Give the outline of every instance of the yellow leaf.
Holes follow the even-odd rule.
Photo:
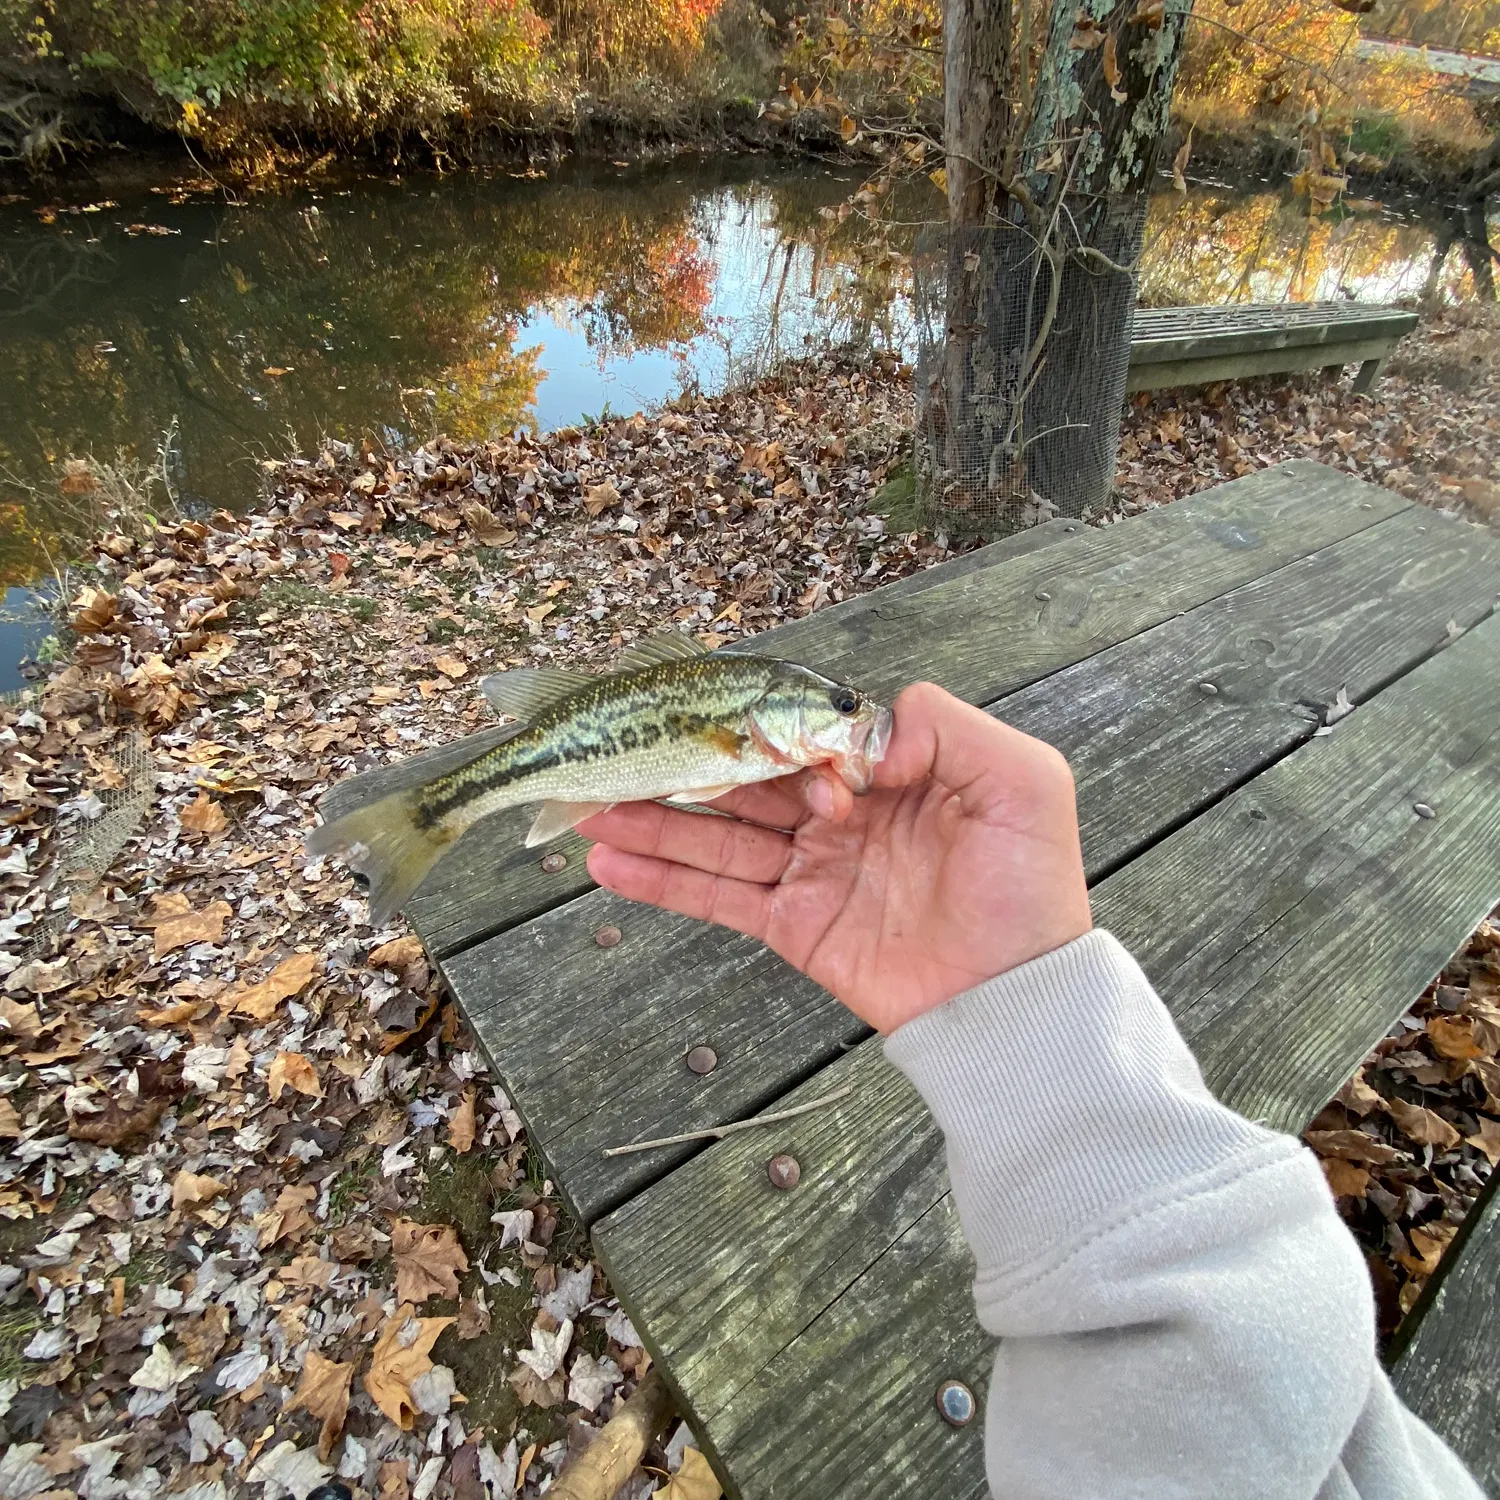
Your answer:
[[[449,655],[434,658],[433,664],[436,669],[448,678],[456,680],[466,675],[468,671],[468,666],[462,659]]]
[[[474,1143],[476,1128],[474,1095],[472,1090],[466,1090],[459,1105],[449,1119],[447,1129],[448,1143],[455,1152],[464,1154],[471,1150]]]
[[[292,955],[278,964],[269,976],[259,982],[221,997],[219,1002],[224,1011],[237,1011],[261,1021],[269,1020],[282,1001],[298,994],[319,971],[321,961],[317,955],[299,953]]]
[[[192,833],[211,836],[222,834],[229,826],[228,818],[220,805],[200,790],[195,800],[178,815],[182,827]]]
[[[946,193],[947,187],[946,170],[943,168],[939,168],[928,174],[930,179],[936,186],[940,192]]]
[[[1456,1060],[1466,1060],[1485,1056],[1485,1049],[1477,1044],[1472,1022],[1462,1017],[1450,1018],[1443,1016],[1435,1016],[1427,1021],[1427,1034],[1434,1051],[1441,1057]]]
[[[1367,1169],[1354,1163],[1336,1158],[1325,1158],[1320,1162],[1331,1191],[1337,1196],[1351,1196],[1363,1198],[1367,1191],[1370,1175]]]
[[[454,1297],[459,1295],[458,1274],[468,1270],[468,1262],[453,1226],[444,1224],[424,1225],[400,1218],[392,1227],[391,1250],[397,1273],[396,1295],[402,1303],[420,1304],[435,1295]]]
[[[666,1486],[656,1492],[655,1500],[719,1500],[722,1489],[707,1460],[697,1448],[688,1447],[683,1450],[683,1460],[680,1468]]]
[[[535,623],[539,623],[555,610],[556,605],[550,602],[527,608],[526,613],[527,617]]]
[[[1186,193],[1187,185],[1184,173],[1190,156],[1192,140],[1192,129],[1190,128],[1188,135],[1174,157],[1172,168],[1173,187],[1179,192]]]
[[[1486,1156],[1493,1167],[1500,1166],[1500,1122],[1480,1116],[1478,1133],[1464,1138],[1466,1144],[1472,1145]]]
[[[229,1191],[228,1185],[208,1175],[198,1175],[183,1169],[178,1172],[172,1183],[172,1208],[194,1207],[210,1202]]]
[[[858,125],[849,115],[844,115],[840,121],[840,135],[845,144],[851,143],[858,133]]]
[[[371,1367],[364,1377],[365,1390],[387,1418],[405,1431],[414,1425],[417,1409],[411,1393],[411,1382],[434,1367],[429,1352],[441,1332],[455,1320],[451,1317],[416,1318],[413,1305],[402,1303],[384,1325],[373,1351]]]
[[[1445,1249],[1456,1233],[1456,1226],[1444,1222],[1413,1228],[1408,1235],[1414,1254],[1401,1254],[1396,1257],[1398,1263],[1415,1276],[1428,1277],[1436,1270]]]
[[[351,1383],[355,1367],[355,1362],[335,1363],[310,1350],[307,1356],[298,1386],[284,1409],[288,1412],[301,1408],[308,1411],[321,1425],[317,1448],[318,1460],[326,1462],[343,1428],[347,1413]]]
[[[268,376],[275,378],[279,378],[293,372],[294,367],[269,366],[264,368],[263,373]]]
[[[1102,54],[1102,68],[1113,99],[1118,105],[1127,102],[1129,96],[1120,87],[1122,76],[1118,61],[1116,36],[1111,32],[1105,39]]]
[[[309,1097],[322,1097],[323,1091],[312,1063],[304,1054],[284,1052],[279,1052],[270,1065],[267,1076],[268,1090],[273,1102],[278,1101],[283,1091],[289,1087]]]

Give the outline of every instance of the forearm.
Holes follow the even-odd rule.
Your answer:
[[[1361,1255],[1339,1220],[1315,1160],[1294,1141],[1258,1127],[1216,1104],[1164,1008],[1129,955],[1108,935],[1097,932],[971,991],[897,1031],[887,1052],[920,1088],[946,1134],[956,1203],[977,1262],[976,1301],[982,1324],[1002,1339],[988,1402],[987,1458],[992,1489],[1017,1495],[1315,1495],[1338,1464],[1377,1378],[1371,1293]]]

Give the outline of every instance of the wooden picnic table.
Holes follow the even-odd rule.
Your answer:
[[[1074,766],[1095,915],[1140,958],[1225,1102],[1280,1129],[1298,1131],[1325,1103],[1500,898],[1500,540],[1316,463],[1296,460],[1103,529],[1060,520],[768,633],[755,648],[805,661],[884,696],[926,677],[1065,751]],[[993,1350],[972,1313],[970,1261],[949,1196],[940,1137],[924,1106],[858,1020],[754,941],[591,889],[576,835],[550,846],[568,862],[550,873],[522,843],[524,810],[482,824],[438,868],[408,908],[634,1322],[733,1497],[983,1496],[982,1420],[954,1429],[936,1411],[935,1387],[957,1378],[983,1398]],[[605,1149],[779,1110],[846,1090],[835,1105],[717,1141],[611,1158]],[[1464,1298],[1489,1299],[1500,1243],[1489,1206],[1476,1241],[1490,1268],[1457,1280],[1426,1345],[1464,1347]],[[486,735],[349,782],[330,795],[335,812],[474,751]],[[1465,1421],[1434,1397],[1426,1414],[1476,1468],[1500,1465],[1494,1421]],[[1468,1351],[1475,1409],[1496,1410],[1497,1362]],[[794,1189],[773,1187],[766,1163],[784,1152],[801,1165]],[[686,1063],[700,1046],[716,1055],[707,1073]]]

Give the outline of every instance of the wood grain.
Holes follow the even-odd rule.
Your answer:
[[[1487,1494],[1500,1494],[1500,1361],[1495,1357],[1500,1338],[1500,1177],[1496,1171],[1439,1269],[1436,1291],[1424,1312],[1420,1307],[1416,1332],[1396,1362],[1391,1375],[1396,1389],[1407,1405],[1453,1447]]]
[[[754,649],[796,657],[888,699],[909,682],[928,677],[972,702],[986,703],[1410,507],[1401,498],[1314,463],[1294,461],[1109,528],[1083,528],[1037,550],[1006,551],[987,566],[920,588],[882,591],[778,628],[753,641]],[[442,861],[408,907],[408,916],[435,958],[457,952],[588,887],[580,839],[568,838],[548,847],[568,858],[567,869],[551,876],[540,870],[539,851],[520,847],[529,811],[499,814],[471,832]]]
[[[1488,612],[1500,572],[1500,548],[1415,508],[1003,699],[995,710],[1009,722],[1058,744],[1075,763],[1087,863],[1094,879],[1164,835],[1309,736],[1340,691],[1359,703],[1445,642],[1450,619],[1467,626]],[[865,1035],[847,1011],[752,940],[594,892],[445,961],[444,971],[575,1213],[587,1224],[700,1147],[676,1146],[616,1160],[603,1157],[604,1148],[725,1122],[755,1112]],[[690,1073],[683,1058],[699,1042],[715,1047],[720,1065],[706,1078]],[[599,949],[592,933],[610,925],[624,934],[618,947]]]
[[[1096,915],[1132,947],[1200,1054],[1210,1086],[1237,1107],[1293,1130],[1310,1118],[1500,897],[1493,847],[1500,810],[1500,619],[1491,619],[1101,884]],[[781,1107],[834,1090],[846,1077],[863,1085],[834,1109],[712,1146],[594,1226],[594,1239],[618,1295],[745,1500],[796,1494],[796,1475],[816,1469],[828,1497],[867,1495],[891,1452],[906,1455],[882,1496],[928,1495],[923,1476],[950,1453],[950,1434],[931,1420],[929,1381],[953,1337],[951,1289],[973,1273],[961,1240],[912,1241],[921,1275],[885,1275],[944,1200],[937,1131],[871,1040],[791,1093]],[[792,1376],[838,1369],[839,1380],[822,1387],[817,1430],[789,1427]],[[803,1175],[795,1192],[775,1195],[757,1176],[756,1164],[778,1150],[796,1153]],[[983,1462],[976,1446],[960,1454],[952,1491],[979,1493]],[[891,1361],[866,1340],[884,1324],[885,1348],[932,1348],[932,1358]],[[838,1431],[846,1466],[822,1469],[827,1431]],[[1414,802],[1430,805],[1437,817],[1418,817]]]

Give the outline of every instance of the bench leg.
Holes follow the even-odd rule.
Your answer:
[[[1342,364],[1331,364],[1322,367],[1322,374],[1324,378],[1337,381],[1341,378],[1344,367]]]
[[[1352,388],[1356,393],[1368,393],[1372,389],[1386,362],[1386,355],[1381,357],[1365,360],[1361,365]]]

